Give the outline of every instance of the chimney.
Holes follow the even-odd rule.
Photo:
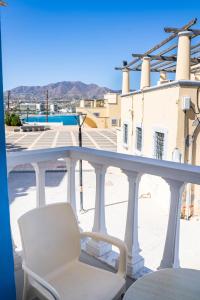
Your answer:
[[[191,41],[191,37],[193,33],[190,31],[182,31],[184,32],[179,32],[178,37],[179,35],[178,42],[177,62],[176,71],[176,80],[190,80],[190,51]]]
[[[148,57],[143,57],[142,61],[141,76],[140,89],[147,88],[145,87],[150,87],[150,58]]]

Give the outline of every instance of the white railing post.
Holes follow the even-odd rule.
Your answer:
[[[14,234],[11,231],[12,243],[13,251],[14,263],[14,267],[15,271],[16,271],[21,268],[21,257],[16,251],[17,246],[16,245],[15,243],[12,235]],[[12,168],[7,167],[7,180],[9,177],[9,175],[12,170]],[[9,201],[10,203],[10,200]]]
[[[75,214],[77,215],[76,200],[76,196],[75,179],[75,172],[77,160],[75,159],[70,158],[66,158],[67,175],[67,202],[71,204],[72,207]]]
[[[169,184],[171,196],[170,197],[170,207],[169,214],[167,231],[163,255],[159,269],[162,268],[175,268],[179,267],[179,245],[180,225],[181,203],[182,195],[184,184],[185,183],[177,180],[166,179],[164,178],[165,181]]]
[[[128,205],[127,212],[127,216],[125,234],[125,242],[127,246],[128,250],[128,260],[127,271],[130,276],[133,277],[140,272],[140,271],[144,266],[144,259],[140,254],[141,250],[139,245],[138,236],[138,195],[139,185],[141,177],[142,174],[137,172],[131,171],[122,170],[126,175],[128,179],[129,185]]]
[[[41,207],[45,206],[45,173],[46,169],[45,164],[39,162],[37,163],[32,163],[32,165],[35,171],[36,179],[36,207]]]
[[[96,163],[91,165],[95,168],[96,178],[96,195],[95,204],[94,221],[92,231],[95,232],[100,232],[105,234],[107,232],[106,228],[105,215],[105,176],[107,168],[107,166]],[[86,248],[89,253],[96,256],[101,256],[108,252],[112,249],[111,245],[108,244],[103,242],[97,242],[93,240],[90,240],[87,244]]]

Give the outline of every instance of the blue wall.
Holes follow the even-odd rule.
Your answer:
[[[4,119],[3,96],[2,71],[2,64],[1,41],[1,33],[0,35],[0,299],[5,300],[12,300],[16,299],[15,287],[14,274],[14,269],[13,256],[11,236],[10,223],[9,204],[8,195],[7,176],[6,157],[5,136]]]

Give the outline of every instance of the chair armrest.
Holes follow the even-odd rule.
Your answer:
[[[94,232],[80,232],[81,238],[89,237],[95,240],[99,241],[103,241],[107,243],[111,244],[115,246],[120,250],[119,261],[118,271],[117,274],[123,277],[127,276],[126,275],[127,259],[127,247],[125,243],[119,239],[115,237],[105,234]]]
[[[61,299],[58,293],[49,283],[34,272],[23,263],[22,266],[22,267],[24,271],[29,276],[36,282],[46,291],[52,296],[54,300],[59,300]]]

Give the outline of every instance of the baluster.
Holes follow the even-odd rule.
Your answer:
[[[105,176],[107,168],[107,166],[94,163],[96,164],[92,164],[95,170],[96,178],[96,192],[95,205],[94,222],[92,230],[94,232],[100,232],[106,234],[107,232],[105,220]],[[89,253],[96,256],[101,256],[110,251],[111,251],[112,247],[112,246],[104,242],[97,242],[93,240],[90,240],[87,244],[86,248]]]
[[[182,195],[184,184],[185,183],[175,180],[171,180],[163,178],[169,184],[171,196],[170,197],[170,207],[169,214],[167,231],[165,243],[162,260],[159,268],[175,268],[179,267],[179,245],[180,225],[181,203]]]
[[[71,204],[72,207],[75,214],[76,216],[77,214],[76,201],[76,197],[75,180],[75,172],[77,160],[76,159],[68,158],[66,159],[67,173],[68,173],[67,178],[67,202]]]
[[[127,210],[127,216],[125,234],[125,243],[127,244],[128,252],[128,261],[127,270],[128,274],[132,277],[135,277],[144,266],[144,259],[140,254],[141,250],[139,245],[138,236],[138,195],[139,185],[141,177],[141,175],[143,174],[132,171],[122,170],[126,175],[128,179],[129,185],[128,205]]]
[[[45,206],[45,177],[46,165],[42,163],[32,163],[32,165],[35,171],[36,177],[36,207],[41,207]]]

